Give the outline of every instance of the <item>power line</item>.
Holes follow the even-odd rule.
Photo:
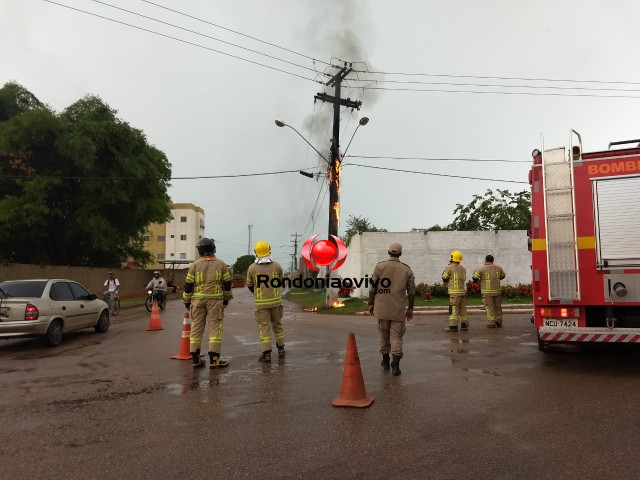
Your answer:
[[[129,10],[98,0],[89,0],[94,2],[150,20],[166,25],[191,33],[213,40],[260,55],[264,56],[271,59],[283,62],[290,65],[317,73],[315,69],[286,60],[264,53],[236,44],[214,37],[189,29],[151,17]]]
[[[172,12],[204,23],[245,37],[253,40],[288,52],[308,59],[320,63],[330,66],[330,63],[318,59],[272,43],[260,39],[240,32],[205,20],[179,11],[167,7],[147,0],[139,0],[141,1]]]
[[[467,86],[476,87],[499,88],[507,88],[540,89],[563,90],[600,91],[627,92],[640,92],[640,89],[605,88],[583,87],[559,86],[537,85],[520,85],[498,84],[466,83],[440,82],[413,81],[391,80],[361,79],[350,79],[351,82],[389,83],[402,84],[433,85],[436,86]],[[370,87],[362,87],[366,88]]]
[[[455,161],[464,162],[491,162],[514,163],[526,163],[531,164],[531,161],[527,160],[518,160],[496,159],[463,158],[452,158],[430,157],[412,157],[390,156],[372,156],[350,155],[346,155],[346,158],[378,159],[403,160],[439,161],[451,162]]]
[[[300,78],[316,83],[322,83],[322,82],[291,72],[261,63],[218,50],[202,45],[165,34],[121,21],[94,13],[86,11],[50,0],[42,0],[42,1],[62,7],[106,20],[123,25],[170,39],[186,44],[207,50],[213,52],[240,60],[270,69],[276,71]]]
[[[522,181],[507,180],[465,176],[446,174],[406,170],[375,166],[359,164],[350,163],[345,166],[355,166],[359,167],[383,170],[397,172],[425,175],[444,177],[488,181],[510,183],[519,183],[528,184],[528,182]]]
[[[83,180],[94,179],[106,181],[109,180],[143,180],[156,179],[165,180],[165,177],[157,176],[146,176],[142,177],[130,176],[57,176],[37,175],[33,176],[7,175],[0,175],[0,178],[9,179],[25,179],[29,180],[42,178],[47,179],[76,180]],[[290,173],[299,173],[298,169],[294,170],[290,170],[267,172],[240,174],[201,176],[175,177],[166,178],[167,181],[174,180],[189,180],[210,179],[235,178],[261,176],[274,175]],[[309,167],[312,168],[320,168],[318,167]]]
[[[584,83],[607,84],[636,85],[640,85],[640,82],[621,81],[599,80],[569,79],[540,78],[522,77],[494,76],[465,75],[451,74],[418,73],[406,72],[396,72],[370,71],[364,62],[351,62],[354,63],[361,63],[365,65],[366,70],[354,70],[355,73],[364,73],[384,75],[413,76],[456,78],[470,79],[493,80],[524,81],[534,81],[558,83],[562,82],[571,83]]]
[[[461,90],[429,89],[392,88],[380,87],[361,87],[365,90],[403,91],[416,92],[456,93],[480,94],[501,95],[517,95],[540,96],[580,97],[611,98],[640,99],[640,96],[622,95],[608,95],[586,94],[571,94],[547,92],[516,92],[494,91]]]

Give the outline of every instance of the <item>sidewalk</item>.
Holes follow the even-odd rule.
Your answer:
[[[502,305],[502,314],[518,314],[525,315],[533,313],[533,304],[514,304],[510,305]],[[447,306],[422,306],[418,307],[414,307],[414,315],[448,315],[449,311]],[[472,306],[468,306],[467,309],[469,315],[484,315],[487,313],[483,305],[474,305]],[[363,315],[368,314],[368,312],[357,312],[356,315]]]

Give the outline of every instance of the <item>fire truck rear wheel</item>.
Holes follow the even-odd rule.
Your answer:
[[[538,339],[538,345],[539,351],[547,353],[549,352],[549,346],[548,342],[542,340],[539,335],[538,336],[537,341]]]

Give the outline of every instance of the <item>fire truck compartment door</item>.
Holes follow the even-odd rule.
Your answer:
[[[631,177],[611,178],[594,180],[593,184],[598,262],[598,267],[627,266],[640,266],[640,175]]]

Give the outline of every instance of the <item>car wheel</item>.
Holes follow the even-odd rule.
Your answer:
[[[63,325],[61,320],[53,320],[50,324],[45,335],[45,340],[48,346],[54,347],[59,345],[61,343],[63,334]]]
[[[94,328],[97,333],[104,333],[108,331],[110,324],[110,320],[108,311],[104,310],[105,311],[102,311],[98,320]]]

